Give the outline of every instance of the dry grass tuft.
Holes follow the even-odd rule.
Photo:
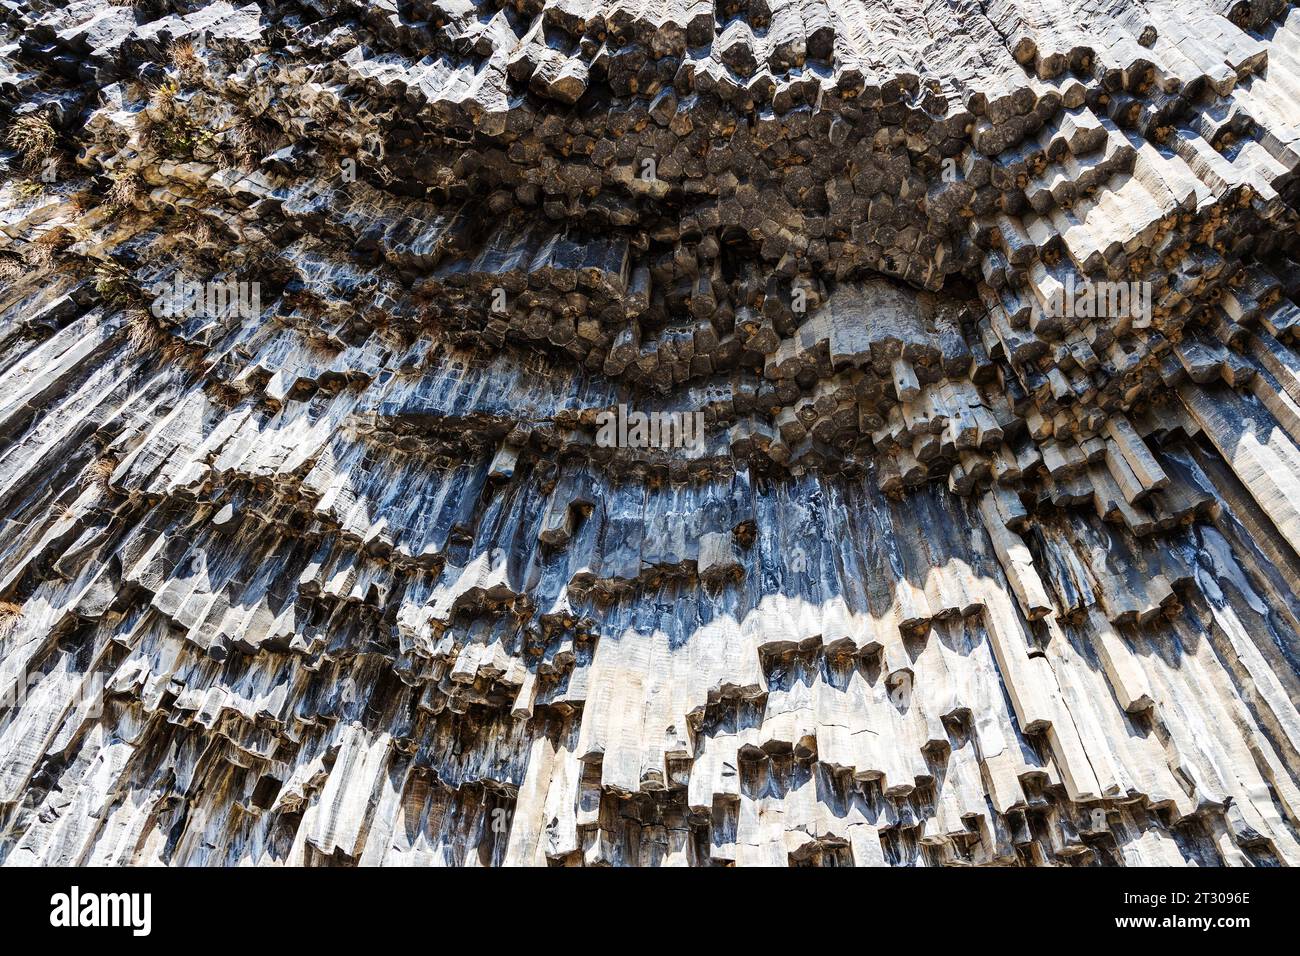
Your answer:
[[[96,266],[94,272],[95,290],[110,303],[115,304],[131,299],[134,290],[130,273],[122,266],[115,262],[104,262]]]
[[[172,44],[168,54],[172,64],[176,69],[182,82],[188,85],[196,85],[202,80],[204,73],[204,64],[198,56],[192,43],[187,40],[183,40]]]
[[[29,113],[21,116],[14,120],[6,137],[7,144],[17,150],[23,158],[24,163],[30,168],[40,165],[44,159],[53,152],[56,138],[56,133],[53,126],[45,115],[37,113]]]
[[[215,133],[190,115],[189,106],[180,98],[181,86],[175,79],[169,79],[152,88],[150,95],[151,107],[141,133],[141,142],[160,156],[178,158],[191,156],[197,147],[214,145],[216,141]]]
[[[207,385],[206,389],[214,401],[228,409],[233,408],[243,399],[244,395],[240,390],[224,382],[214,382]]]
[[[46,231],[28,246],[26,253],[26,262],[35,267],[42,268],[51,264],[59,253],[72,244],[73,238],[67,231],[61,228],[55,228]]]
[[[161,328],[154,317],[147,310],[136,308],[127,311],[126,320],[129,342],[135,351],[148,353],[161,352],[171,339]]]
[[[92,463],[87,469],[83,476],[83,485],[88,486],[96,486],[106,492],[110,490],[109,480],[119,462],[111,456],[105,456]]]
[[[169,364],[179,366],[189,373],[196,375],[204,373],[206,364],[203,349],[173,338],[162,350],[163,359]]]
[[[212,241],[213,235],[212,225],[209,219],[203,215],[191,209],[186,208],[180,212],[176,234],[183,237],[195,246],[204,247]]]
[[[176,338],[167,331],[150,312],[143,309],[130,309],[126,318],[128,338],[132,348],[140,353],[155,355],[166,365],[180,367],[190,374],[203,371],[204,360],[202,351]]]
[[[0,604],[0,636],[5,636],[14,628],[23,611],[23,605],[9,600],[2,600]]]
[[[234,157],[238,164],[245,166],[256,166],[264,156],[274,151],[278,132],[272,123],[259,118],[245,117],[232,127]]]
[[[115,170],[111,177],[112,184],[108,192],[109,201],[115,206],[121,209],[133,208],[135,203],[142,195],[144,185],[139,173],[132,169],[123,169]]]
[[[159,107],[169,111],[176,108],[178,97],[181,91],[177,80],[169,78],[151,88],[151,104],[155,107]]]

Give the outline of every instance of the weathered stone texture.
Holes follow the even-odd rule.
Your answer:
[[[1286,1],[1142,0],[1087,4],[865,0],[269,2],[0,0],[0,863],[25,864],[699,865],[1260,864],[1300,863],[1300,185],[1300,9]],[[617,409],[702,417],[703,440],[688,447],[607,446],[599,427]],[[1098,309],[1081,290],[1110,289]]]

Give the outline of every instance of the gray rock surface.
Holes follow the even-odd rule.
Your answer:
[[[297,2],[3,0],[0,15],[0,863],[128,865],[589,865],[1290,864],[1300,862],[1300,185],[1300,9],[1284,0],[1096,3],[769,0]],[[602,423],[625,413],[703,424],[698,443],[602,439]]]

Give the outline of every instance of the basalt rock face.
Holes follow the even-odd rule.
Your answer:
[[[212,3],[0,0],[0,863],[23,864],[857,865],[1008,864],[1272,864],[1300,862],[1300,218],[1300,9],[1283,1],[1161,0],[1084,4],[1015,0],[753,0]]]

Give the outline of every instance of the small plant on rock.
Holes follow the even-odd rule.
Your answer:
[[[204,73],[204,66],[191,42],[183,40],[172,44],[169,53],[170,60],[176,69],[182,83],[193,86],[198,84],[202,80]]]
[[[147,146],[160,155],[175,158],[190,158],[198,147],[215,145],[216,137],[212,131],[191,116],[188,104],[180,98],[180,85],[175,79],[168,79],[154,88],[151,95],[151,103],[140,138]]]
[[[18,117],[13,121],[6,137],[6,144],[17,150],[28,168],[33,168],[39,165],[53,152],[56,140],[56,132],[48,117],[41,113],[29,113]]]
[[[43,194],[45,190],[41,183],[28,179],[17,181],[14,185],[14,192],[20,199],[25,200],[33,199]]]
[[[169,337],[160,327],[157,321],[147,310],[136,308],[127,311],[126,320],[129,341],[133,349],[140,352],[160,352],[168,343]]]
[[[227,165],[248,167],[257,165],[263,156],[274,151],[277,132],[273,123],[257,117],[243,116],[231,129],[231,135],[226,142],[230,143],[228,150]]]
[[[97,487],[106,492],[109,490],[109,480],[119,462],[111,456],[105,456],[92,463],[86,470],[83,476],[83,485]]]
[[[13,629],[22,613],[23,605],[9,600],[0,601],[0,637],[8,635]]]
[[[118,304],[130,300],[135,290],[129,271],[119,264],[111,261],[102,263],[96,266],[94,272],[95,290],[111,304]]]
[[[120,168],[111,173],[111,185],[108,191],[108,197],[111,204],[120,209],[131,209],[144,191],[144,182],[137,171],[127,168]]]
[[[16,256],[6,255],[0,255],[0,282],[7,285],[17,282],[24,272],[26,267],[24,261]]]
[[[57,254],[72,244],[73,237],[61,228],[54,228],[46,231],[30,243],[26,251],[26,261],[34,267],[41,268],[49,266],[54,260]]]

